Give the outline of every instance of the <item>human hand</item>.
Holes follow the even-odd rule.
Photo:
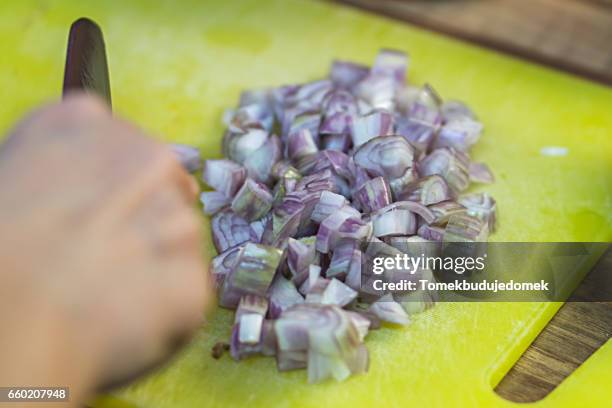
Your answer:
[[[3,326],[0,336],[0,386],[71,385],[71,399],[92,391],[96,386],[127,378],[160,361],[175,349],[199,325],[209,298],[209,287],[202,255],[200,221],[194,206],[198,185],[181,167],[169,148],[147,137],[135,127],[112,116],[102,103],[91,97],[79,95],[35,112],[16,127],[0,149],[0,315]]]

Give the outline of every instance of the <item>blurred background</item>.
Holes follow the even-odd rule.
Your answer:
[[[429,29],[440,32],[501,51],[525,58],[607,84],[612,86],[612,0],[335,0],[340,3],[355,6]]]

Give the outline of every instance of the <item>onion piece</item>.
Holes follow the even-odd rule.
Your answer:
[[[457,215],[464,214],[468,211],[464,206],[456,202],[452,201],[445,201],[429,206],[429,208],[435,216],[435,221],[430,224],[437,226],[444,226],[449,220],[451,216]]]
[[[270,318],[277,319],[286,310],[294,305],[303,303],[304,299],[297,289],[294,283],[281,276],[277,276],[273,282],[269,290],[269,303],[270,301],[269,312]]]
[[[469,118],[465,117],[463,118],[454,118],[443,125],[435,142],[435,148],[447,147],[451,147],[461,151],[466,151],[479,140],[483,127],[481,123]]]
[[[394,203],[379,210],[372,214],[373,232],[374,236],[378,237],[395,236],[399,235],[402,236],[414,234],[416,230],[416,219],[413,213],[409,210],[401,207]]]
[[[302,157],[296,163],[297,168],[302,174],[315,176],[318,173],[322,173],[326,170],[330,170],[335,174],[349,179],[350,175],[348,168],[349,157],[343,152],[332,150],[325,150],[312,155]]]
[[[321,299],[321,304],[330,304],[337,305],[341,307],[345,306],[351,302],[357,297],[358,293],[354,290],[343,283],[337,279],[333,278],[326,287]]]
[[[308,130],[315,140],[318,143],[319,128],[321,125],[322,118],[321,114],[317,113],[308,112],[298,116],[295,118],[284,135],[288,136],[289,135],[298,133],[305,130]]]
[[[439,242],[443,240],[444,230],[443,228],[427,225],[423,225],[419,227],[417,232],[419,236],[427,240]]]
[[[324,253],[329,253],[331,247],[335,242],[337,238],[337,234],[340,228],[347,219],[354,216],[354,209],[348,210],[349,207],[343,207],[329,216],[321,222],[317,235],[316,246],[317,251]]]
[[[289,134],[286,147],[287,149],[286,156],[292,159],[298,159],[304,156],[316,153],[318,148],[310,130],[308,129],[302,129],[297,132]]]
[[[300,238],[299,240],[289,238],[287,248],[287,261],[292,280],[296,285],[300,285],[307,279],[310,265],[319,263],[319,258],[315,248],[316,236]]]
[[[375,76],[391,77],[398,85],[403,86],[406,81],[406,72],[408,68],[408,56],[401,51],[388,49],[381,49],[377,55],[374,63],[372,67],[371,74]]]
[[[368,311],[370,311],[383,321],[390,323],[401,325],[406,325],[410,323],[410,319],[408,315],[399,303],[395,302],[391,294],[387,294],[371,305]]]
[[[485,163],[481,163],[471,162],[468,169],[470,181],[479,183],[490,184],[495,181],[494,177],[490,169]]]
[[[213,258],[211,264],[211,273],[214,278],[215,288],[218,289],[221,287],[226,276],[229,272],[235,265],[237,262],[239,253],[243,246],[238,245],[228,249]]]
[[[351,132],[353,145],[357,148],[366,142],[376,137],[392,135],[394,130],[394,121],[393,116],[391,113],[383,111],[375,111],[363,116],[359,117],[352,121]]]
[[[347,311],[348,314],[356,328],[359,334],[360,341],[363,341],[367,335],[371,326],[371,320],[366,317],[362,314],[357,312]]]
[[[405,186],[403,190],[399,192],[395,192],[396,197],[401,200],[419,202],[424,205],[429,205],[452,199],[452,194],[445,180],[439,175],[436,174],[424,177]]]
[[[326,134],[322,135],[321,140],[321,148],[324,150],[335,150],[343,152],[347,152],[350,148],[352,144],[351,138],[349,133],[343,133],[341,134]]]
[[[368,113],[373,109],[385,109],[389,110],[393,109],[395,104],[394,99],[398,86],[394,78],[386,76],[372,75],[370,74],[355,86],[355,94],[361,100],[357,103],[360,108],[360,113]],[[364,109],[363,103],[365,103],[368,109]]]
[[[391,195],[396,198],[400,196],[405,189],[412,183],[416,182],[420,178],[416,167],[409,167],[402,176],[389,180],[389,187],[391,191]]]
[[[440,111],[440,106],[442,102],[440,97],[430,84],[425,84],[410,107],[407,115],[412,118],[435,126],[441,123],[442,119]]]
[[[192,173],[198,170],[202,167],[202,162],[199,150],[195,147],[187,145],[181,144],[171,144],[170,146],[179,161],[186,171]]]
[[[476,217],[484,221],[488,224],[489,231],[493,232],[496,228],[496,201],[487,193],[474,193],[459,198],[457,202],[467,208],[467,214],[471,216]]]
[[[273,198],[266,186],[251,179],[247,178],[242,187],[237,193],[232,201],[231,206],[232,210],[237,214],[241,216],[250,222],[257,220],[265,216],[272,206]]]
[[[369,73],[369,69],[367,66],[346,61],[335,60],[332,64],[329,76],[333,83],[340,88],[351,88],[366,77]]]
[[[370,140],[358,148],[354,155],[355,164],[366,170],[371,177],[384,176],[391,178],[395,178],[400,177],[405,174],[406,170],[413,166],[413,158],[414,150],[406,140],[400,136],[381,136]]]
[[[240,164],[243,164],[245,160],[266,143],[268,139],[268,133],[266,130],[254,128],[249,128],[240,133],[229,133],[225,135],[224,154],[232,160]]]
[[[420,162],[418,167],[421,175],[426,176],[437,174],[441,175],[452,189],[457,192],[461,192],[467,188],[469,184],[469,177],[468,173],[469,159],[465,154],[452,148],[440,148],[435,150]]]
[[[252,314],[260,315],[262,318],[266,315],[268,308],[269,303],[267,298],[265,297],[249,294],[241,297],[234,318],[234,323],[238,323],[243,315]]]
[[[391,201],[391,195],[390,188],[384,177],[377,177],[367,181],[355,191],[354,196],[360,207],[366,214],[389,205]]]
[[[447,122],[457,119],[466,117],[470,119],[477,120],[477,118],[473,111],[463,102],[455,100],[446,100],[441,106],[441,111],[444,121]]]
[[[231,199],[227,197],[223,194],[216,191],[205,191],[200,194],[200,200],[203,206],[204,213],[208,215],[212,215],[216,213],[226,207],[230,205]]]
[[[296,168],[292,166],[288,161],[282,160],[274,164],[272,168],[272,176],[278,180],[284,178],[300,179],[302,176]]]
[[[335,251],[338,245],[346,241],[354,241],[359,242],[365,241],[371,238],[373,230],[372,222],[354,217],[350,217],[344,221],[333,238],[331,244],[331,249]]]
[[[263,237],[263,242],[274,246],[278,246],[280,242],[294,236],[297,232],[300,225],[302,214],[304,210],[304,204],[294,196],[286,196],[281,203],[273,209],[271,227],[266,230]]]
[[[410,117],[396,117],[396,134],[400,135],[404,138],[421,153],[425,153],[429,151],[432,145],[438,130],[438,126]]]
[[[399,208],[403,209],[408,210],[418,215],[428,224],[430,224],[434,222],[436,218],[436,214],[427,207],[417,202],[411,201],[398,201],[390,205],[395,208]]]
[[[221,253],[230,248],[245,242],[256,239],[252,231],[248,222],[237,214],[230,210],[224,210],[214,215],[211,221],[213,242],[218,252]]]
[[[259,244],[247,243],[241,250],[239,254],[234,268],[229,271],[223,284],[220,302],[221,306],[231,308],[235,308],[238,304],[240,298],[246,294],[252,294],[260,296],[265,296],[274,276],[276,270],[280,262],[282,251],[276,248]]]
[[[356,248],[352,253],[350,262],[349,263],[348,271],[345,280],[345,284],[353,289],[358,291],[361,289],[362,285],[361,277],[362,273],[362,252]]]
[[[320,196],[318,203],[315,206],[311,216],[312,220],[318,223],[322,222],[326,218],[334,212],[346,206],[345,210],[350,211],[348,205],[349,203],[344,196],[328,191],[323,191]],[[359,217],[360,213],[356,210],[353,211],[354,216]]]
[[[204,164],[203,177],[204,182],[217,191],[227,197],[233,197],[245,181],[247,172],[245,168],[236,163],[226,159],[222,159],[220,160],[206,160]]]
[[[271,223],[272,218],[272,214],[270,212],[260,219],[252,222],[251,221],[250,225],[254,238],[254,242],[261,243],[263,236],[264,232],[268,229],[268,224]]]
[[[229,114],[228,120],[226,122],[231,132],[239,132],[249,128],[257,128],[264,129],[267,131],[271,131],[274,119],[271,107],[260,103],[251,103],[244,105],[242,105],[237,109]]]
[[[470,216],[466,214],[460,214],[451,216],[445,228],[443,239],[444,242],[485,242],[488,236],[489,230],[486,222],[475,217]]]
[[[348,240],[340,243],[335,247],[330,264],[325,273],[326,278],[334,278],[344,279],[349,271],[349,269],[353,260],[353,255],[354,251],[359,249],[357,242]]]
[[[273,165],[282,157],[281,144],[280,139],[275,135],[271,135],[265,143],[260,148],[255,151],[244,160],[243,164],[247,171],[248,177],[249,177],[261,183],[269,183],[272,178],[272,171]]]
[[[247,313],[240,316],[239,320],[238,340],[240,343],[247,344],[256,344],[260,342],[261,333],[263,322],[263,315]]]
[[[298,289],[301,294],[306,295],[310,293],[315,293],[322,294],[329,280],[321,277],[321,272],[322,268],[318,265],[309,265],[307,278]]]

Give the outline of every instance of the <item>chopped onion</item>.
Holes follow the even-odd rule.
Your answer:
[[[381,136],[370,140],[358,148],[354,155],[355,164],[363,168],[373,177],[382,176],[390,178],[394,178],[401,177],[409,168],[413,166],[413,158],[414,150],[406,140],[400,136]]]
[[[423,159],[419,164],[419,171],[422,176],[427,176],[437,174],[441,175],[455,192],[462,192],[469,186],[469,177],[468,173],[469,159],[465,154],[452,148],[440,148],[435,150]]]
[[[482,242],[486,241],[489,232],[488,227],[486,222],[476,217],[465,214],[461,214],[451,216],[446,226],[443,237],[443,241],[448,242]]]
[[[442,126],[435,144],[435,148],[446,147],[451,147],[461,151],[466,151],[477,142],[480,137],[483,127],[481,123],[466,117],[464,118],[455,118],[449,121]]]
[[[280,262],[282,252],[274,247],[259,244],[247,243],[241,250],[235,265],[228,273],[224,281],[221,299],[221,305],[225,307],[235,307],[242,296],[246,294],[252,294],[260,296],[265,296]]]
[[[200,194],[200,201],[202,202],[203,206],[204,213],[208,215],[212,215],[216,213],[226,207],[229,206],[232,200],[228,197],[216,191],[205,191]]]
[[[469,177],[470,181],[480,183],[490,184],[494,182],[494,177],[491,171],[488,166],[484,163],[479,163],[473,162],[469,164]]]
[[[445,122],[449,122],[455,119],[466,118],[476,120],[477,118],[473,111],[464,103],[460,101],[454,100],[447,100],[442,104],[441,109],[442,114]]]
[[[231,204],[232,210],[237,214],[243,217],[249,222],[257,220],[265,216],[270,209],[272,205],[273,198],[268,189],[263,185],[251,179],[247,178],[242,187],[236,194]]]
[[[211,271],[222,307],[236,309],[229,345],[218,344],[212,351],[216,359],[228,348],[236,361],[252,355],[275,356],[279,371],[307,368],[309,383],[333,379],[339,381],[368,370],[369,355],[363,342],[369,330],[379,328],[382,321],[397,325],[409,324],[409,315],[426,310],[435,303],[438,294],[427,291],[377,291],[372,282],[381,278],[369,269],[371,259],[378,257],[437,255],[449,249],[452,242],[481,242],[495,228],[496,202],[486,193],[462,195],[472,182],[493,183],[493,175],[485,163],[471,162],[467,152],[480,139],[483,127],[469,107],[458,101],[444,101],[428,83],[421,88],[406,83],[408,56],[401,51],[381,50],[371,68],[351,62],[334,61],[328,79],[259,90],[248,90],[241,93],[239,106],[224,116],[227,129],[222,139],[225,159],[205,161],[202,180],[214,190],[201,193],[204,214],[212,215],[212,239],[219,254],[212,261]],[[389,282],[435,280],[431,270],[420,268],[414,271],[386,267],[384,278]],[[198,167],[199,153],[194,147],[174,147],[183,165],[190,170]]]
[[[242,133],[227,133],[226,136],[224,153],[232,160],[240,164],[243,164],[245,160],[265,144],[268,138],[268,132],[265,130],[257,128],[249,128]]]
[[[316,153],[318,150],[318,148],[310,130],[308,129],[303,129],[297,132],[289,134],[287,142],[287,151],[286,155],[293,159],[298,159],[304,156]]]
[[[407,325],[410,321],[409,317],[401,305],[394,301],[392,295],[387,294],[371,305],[369,310],[383,321],[390,323],[401,325]]]
[[[383,111],[374,111],[353,121],[351,129],[352,141],[354,146],[359,147],[364,143],[376,137],[392,135],[394,128],[393,116],[391,113]],[[333,132],[337,134],[342,132]]]
[[[403,200],[419,202],[424,205],[429,205],[452,199],[452,195],[446,182],[441,176],[435,174],[433,175],[424,177],[405,186],[402,191],[394,193],[397,198]]]
[[[247,172],[245,168],[230,160],[222,159],[220,160],[207,160],[205,163],[203,173],[203,178],[204,182],[221,194],[231,199],[241,187],[245,180]]]
[[[453,201],[445,201],[429,206],[429,208],[434,215],[435,219],[431,224],[438,226],[444,226],[452,216],[466,213],[466,208],[462,205]]]
[[[359,188],[355,191],[354,196],[355,200],[359,205],[362,210],[366,213],[372,212],[389,205],[391,201],[391,197],[390,188],[385,178],[381,177],[377,177],[367,181]]]
[[[368,75],[369,69],[367,66],[346,61],[337,61],[339,60],[333,62],[330,73],[330,78],[337,87],[350,89],[351,88],[362,80]]]
[[[332,304],[337,305],[341,307],[345,306],[354,300],[357,296],[357,292],[337,279],[333,278],[330,282],[325,289],[322,296],[321,301],[322,304]]]
[[[287,261],[289,270],[291,274],[291,280],[297,285],[301,285],[308,277],[309,266],[313,264],[318,264],[319,257],[315,248],[316,237],[307,237],[297,240],[290,237],[288,241],[287,252],[288,256]]]
[[[270,318],[276,319],[286,310],[294,305],[303,303],[304,299],[297,289],[294,283],[281,276],[277,276],[275,280],[272,284],[269,291],[270,305],[269,310]]]
[[[240,244],[251,240],[255,238],[254,234],[248,222],[237,214],[230,210],[224,210],[214,215],[211,222],[212,228],[212,236],[215,247],[219,253],[221,253],[230,248]]]
[[[246,158],[243,163],[249,177],[261,183],[269,183],[272,178],[272,169],[274,164],[280,159],[282,154],[281,149],[281,144],[280,140],[276,135],[272,135],[268,139],[262,146]]]
[[[406,74],[408,67],[408,58],[406,54],[399,51],[387,49],[383,49],[378,54],[372,67],[371,73],[375,76],[391,77],[400,85],[404,85],[406,81]]]
[[[417,232],[419,236],[427,240],[432,241],[442,241],[444,233],[444,229],[443,228],[427,225],[423,225],[419,227]]]
[[[235,323],[238,323],[243,315],[251,314],[255,314],[259,315],[263,318],[266,314],[268,309],[268,300],[267,298],[250,294],[247,294],[241,298],[237,308],[234,320]]]
[[[496,227],[496,202],[488,193],[474,193],[459,198],[458,203],[466,207],[467,209],[467,214],[471,216],[476,217],[484,221],[488,224],[489,231],[494,231]]]
[[[379,210],[372,214],[373,230],[374,236],[378,237],[411,235],[415,233],[417,224],[414,214],[409,210],[396,205],[398,203],[394,203]]]
[[[432,145],[436,135],[437,130],[437,126],[431,124],[411,117],[400,117],[396,119],[396,134],[401,135],[417,149],[420,153],[426,153]]]

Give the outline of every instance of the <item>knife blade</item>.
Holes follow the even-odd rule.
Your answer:
[[[79,18],[70,27],[65,66],[63,88],[63,98],[72,91],[78,90],[93,93],[101,97],[111,106],[111,97],[109,75],[104,39],[100,28],[93,20],[86,18]]]

